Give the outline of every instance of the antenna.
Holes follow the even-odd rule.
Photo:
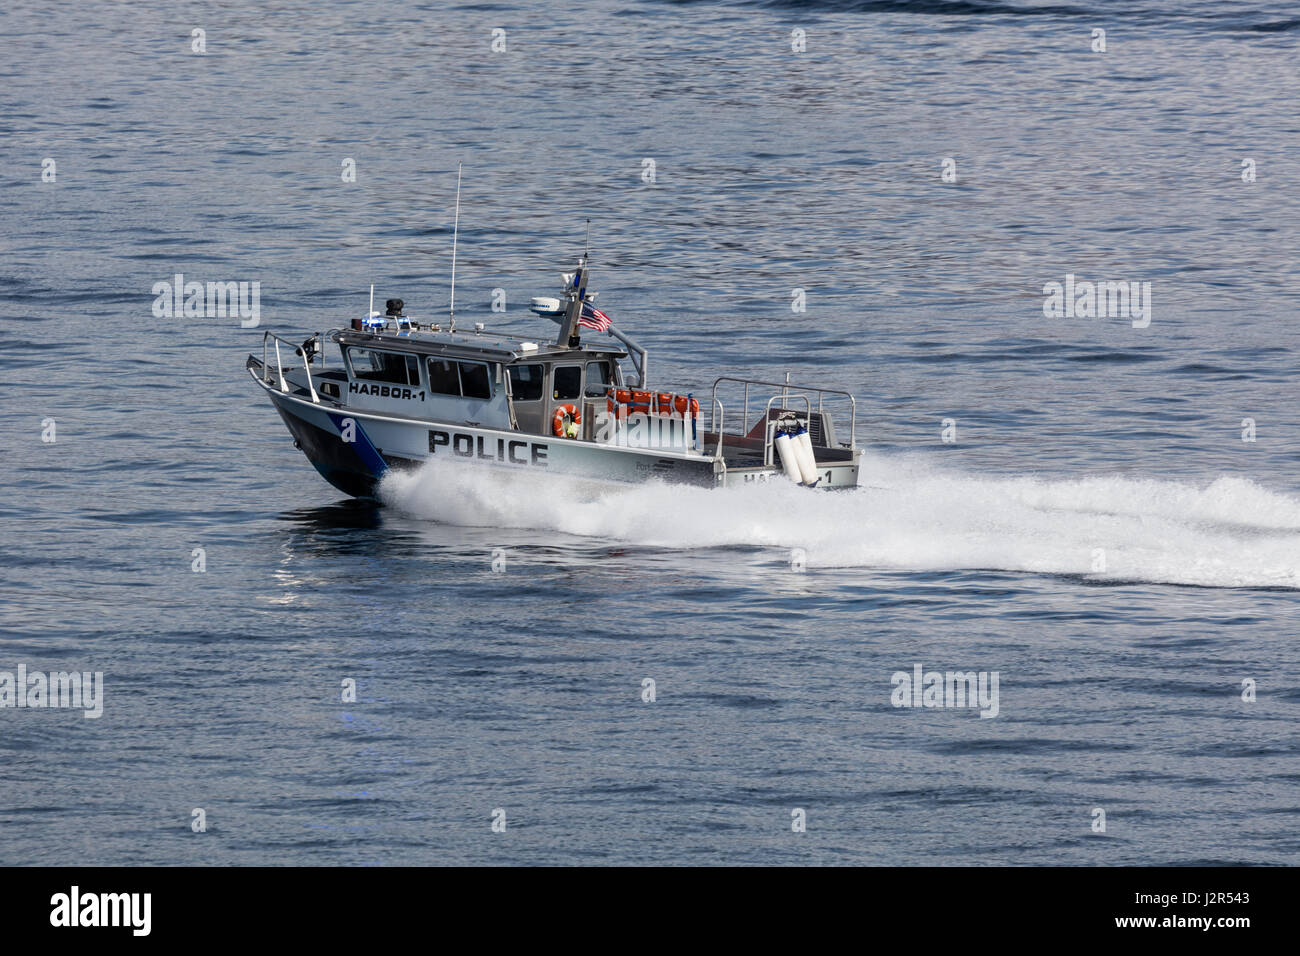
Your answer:
[[[370,290],[370,302],[367,317],[368,320],[374,316],[373,301],[374,285],[371,283]]]
[[[590,218],[586,218],[586,237],[584,251],[584,261],[589,259]]]
[[[450,327],[449,331],[454,332],[455,327],[454,320],[454,289],[458,227],[459,202],[462,164],[458,162],[458,172],[453,239],[453,256],[451,276],[451,283],[449,317]]]

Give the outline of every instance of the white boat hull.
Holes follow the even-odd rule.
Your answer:
[[[653,480],[706,487],[724,487],[756,482],[787,481],[779,467],[758,462],[730,466],[723,459],[693,451],[650,449],[564,439],[482,427],[405,418],[312,399],[277,387],[263,378],[260,363],[250,359],[249,373],[268,395],[300,448],[325,480],[347,494],[357,497],[374,497],[380,480],[389,469],[414,469],[430,458],[524,470],[545,471],[600,481],[642,483]],[[856,487],[859,455],[855,452],[849,461],[818,462],[819,488]]]

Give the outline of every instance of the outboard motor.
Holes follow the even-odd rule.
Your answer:
[[[796,483],[808,487],[815,487],[820,480],[817,475],[815,459],[805,425],[794,414],[786,413],[777,422],[774,443],[785,475]]]

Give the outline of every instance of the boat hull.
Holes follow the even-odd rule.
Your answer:
[[[375,497],[379,482],[390,469],[413,469],[430,459],[486,464],[523,471],[552,472],[600,481],[639,483],[651,480],[711,487],[720,483],[713,458],[602,445],[464,425],[396,418],[312,401],[271,387],[255,375],[299,447],[324,479],[344,493],[356,497]]]
[[[556,473],[590,480],[636,484],[654,480],[703,487],[722,487],[787,480],[778,467],[761,464],[761,459],[730,463],[705,455],[575,441],[467,425],[405,418],[349,408],[338,403],[315,401],[298,390],[284,391],[263,378],[260,364],[250,358],[249,374],[268,396],[300,449],[325,480],[350,497],[375,498],[380,481],[389,470],[415,469],[429,459],[484,464],[523,471]],[[819,489],[835,490],[857,487],[860,451],[840,452],[844,460],[817,463]]]

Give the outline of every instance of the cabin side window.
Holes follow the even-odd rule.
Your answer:
[[[430,358],[428,362],[429,389],[431,393],[460,396],[460,391],[457,362],[442,359]]]
[[[517,402],[537,401],[541,399],[543,395],[545,372],[545,366],[540,364],[509,365],[509,372],[512,398]]]
[[[420,382],[418,364],[414,356],[398,353],[356,348],[349,348],[348,355],[353,377],[362,380],[386,382],[395,384],[419,386]]]
[[[431,393],[485,400],[492,399],[492,386],[488,366],[482,363],[433,358],[428,359],[429,389]]]
[[[464,397],[484,400],[492,398],[492,389],[488,370],[488,366],[480,363],[459,362],[462,393]]]
[[[553,399],[560,401],[569,401],[579,398],[581,393],[582,366],[578,365],[555,366],[553,373]]]

